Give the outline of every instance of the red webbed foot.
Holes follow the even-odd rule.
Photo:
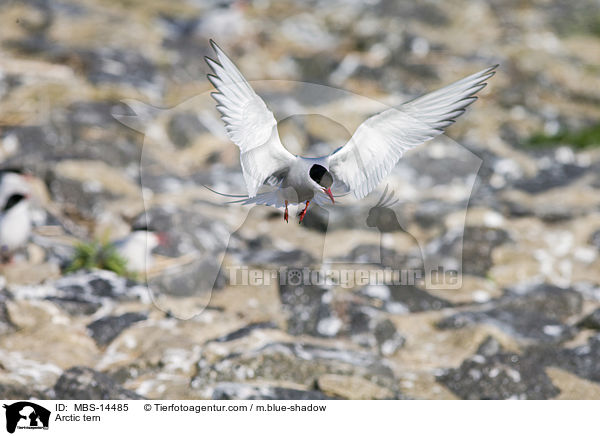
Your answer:
[[[299,215],[300,218],[299,223],[302,223],[303,220],[307,212],[307,211],[310,201],[307,201],[304,209]]]

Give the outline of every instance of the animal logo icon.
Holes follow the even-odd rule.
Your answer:
[[[8,405],[4,405],[6,417],[6,428],[8,433],[14,433],[16,429],[48,429],[51,412],[47,409],[35,403],[26,401],[21,401]]]

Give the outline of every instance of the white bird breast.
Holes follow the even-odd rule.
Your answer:
[[[29,202],[25,200],[16,205],[0,217],[0,247],[7,249],[10,251],[17,249],[25,244],[31,232],[31,223],[29,207]]]

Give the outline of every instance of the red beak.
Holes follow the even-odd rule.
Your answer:
[[[168,237],[167,233],[161,232],[157,233],[156,234],[157,238],[159,242],[159,245],[163,246],[168,244]]]
[[[323,191],[328,195],[332,202],[333,203],[335,203],[333,195],[330,188],[323,188]]]
[[[33,181],[33,177],[32,175],[28,173],[23,173],[25,174],[22,174],[23,179],[25,180],[27,184],[31,186],[31,182]],[[30,199],[31,195],[31,193],[30,192],[26,192],[24,195],[25,199]]]

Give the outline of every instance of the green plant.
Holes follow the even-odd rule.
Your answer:
[[[530,147],[549,147],[561,145],[567,145],[579,149],[595,146],[600,146],[600,124],[596,124],[576,131],[572,131],[564,129],[553,135],[548,135],[544,133],[537,133],[533,135],[524,142],[524,145]]]
[[[122,257],[117,251],[115,246],[108,242],[102,243],[97,241],[79,243],[75,248],[75,252],[71,262],[64,272],[69,273],[84,269],[102,269],[112,271],[119,275],[133,278],[134,274],[127,269],[127,260]]]

